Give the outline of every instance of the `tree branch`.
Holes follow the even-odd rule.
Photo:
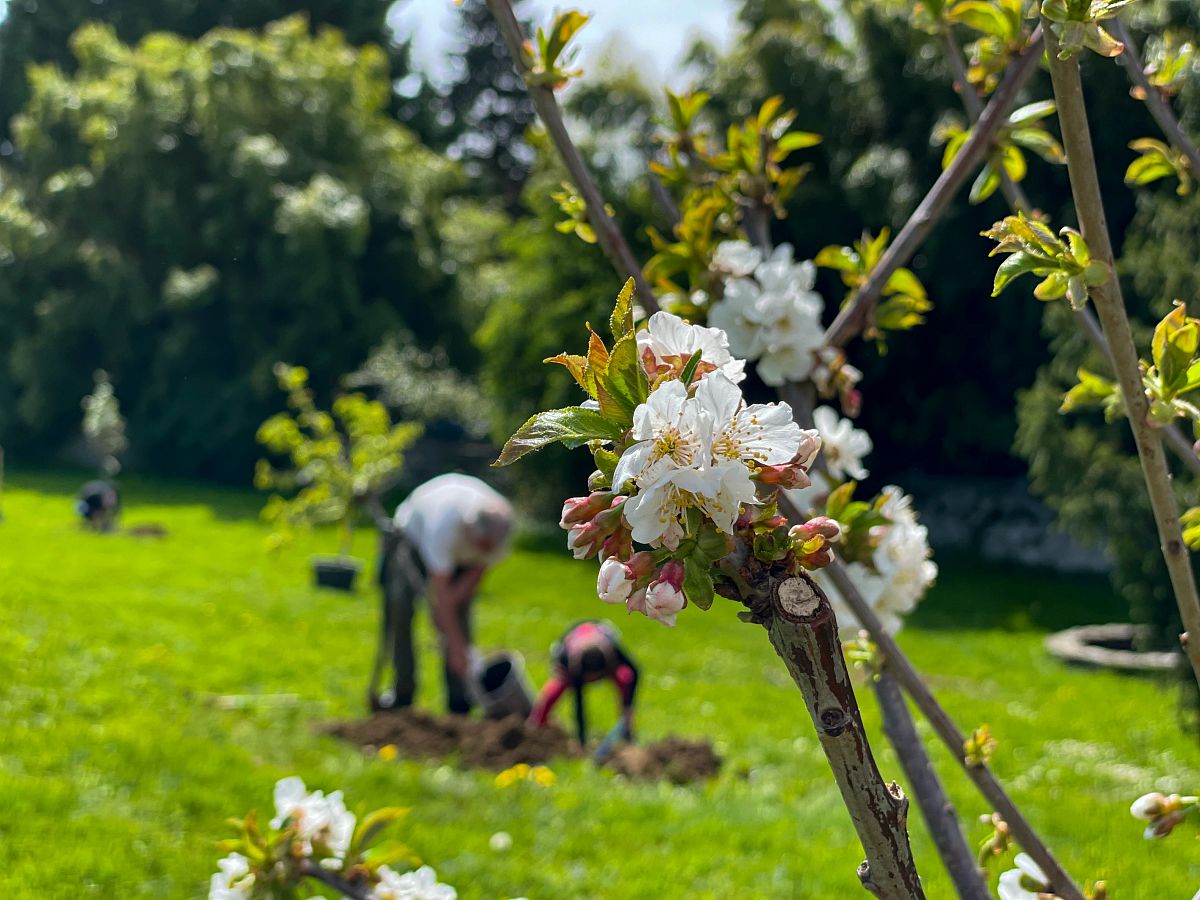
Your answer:
[[[336,873],[313,863],[309,860],[305,860],[302,864],[301,871],[307,876],[328,886],[333,888],[342,894],[345,900],[370,900],[370,891],[351,884]]]
[[[858,870],[862,885],[882,900],[915,900],[924,897],[907,835],[907,801],[896,783],[884,784],[864,732],[861,717],[843,656],[833,611],[826,597],[808,575],[798,575],[770,584],[770,617],[766,623],[771,643],[804,696],[805,703],[867,857]]]
[[[881,711],[884,731],[897,754],[912,792],[960,900],[991,900],[986,880],[963,834],[957,813],[927,755],[899,686],[888,672],[886,666],[872,682]]]
[[[953,75],[955,91],[961,96],[965,109],[973,122],[979,118],[981,106],[978,96],[967,82],[965,63],[949,28],[942,32],[945,54]],[[1193,449],[1192,443],[1173,423],[1163,429],[1164,442],[1194,474],[1200,475],[1200,459]],[[1021,186],[1012,180],[1003,167],[997,167],[1001,190],[1013,213],[1032,213],[1032,205]],[[1079,325],[1092,345],[1111,362],[1111,354],[1102,330],[1092,311],[1086,308],[1073,312]],[[1153,91],[1145,77],[1129,36],[1121,25],[1122,34],[1117,34],[1117,28],[1111,28],[1118,40],[1124,41],[1127,49],[1121,60],[1133,75],[1134,70],[1141,75],[1141,84],[1148,94]],[[1154,92],[1158,105],[1174,126],[1173,130],[1163,127],[1165,134],[1178,133],[1195,153],[1195,146],[1183,131],[1167,104]],[[1200,165],[1200,153],[1196,153],[1197,159]],[[1176,144],[1177,148],[1186,153],[1180,145]]]
[[[567,131],[561,110],[551,89],[531,82],[524,49],[526,38],[509,0],[487,0],[487,4],[495,19],[517,69],[525,82],[527,90],[541,119],[573,181],[585,201],[587,215],[601,247],[621,278],[634,277],[639,301],[647,311],[653,313],[659,309],[656,297],[645,277],[635,255],[615,222],[605,209],[604,200],[586,163]]]
[[[983,796],[1008,824],[1012,835],[1037,863],[1051,881],[1057,895],[1064,900],[1085,900],[1084,895],[1020,811],[986,764],[967,764],[964,753],[965,736],[943,708],[853,583],[840,560],[836,559],[825,570],[859,622],[868,632],[885,658],[888,670],[909,695],[954,757]]]
[[[1040,30],[1034,33],[1026,47],[1011,63],[1006,74],[959,153],[939,177],[849,303],[844,306],[825,333],[825,344],[840,348],[863,329],[880,297],[883,288],[893,273],[910,259],[966,179],[985,159],[997,130],[1005,121],[1018,94],[1035,71],[1042,52],[1043,41]]]
[[[1058,60],[1058,42],[1047,27],[1047,47],[1052,80],[1068,162],[1068,170],[1079,224],[1092,257],[1109,266],[1110,280],[1090,292],[1109,346],[1114,368],[1137,449],[1156,522],[1161,548],[1183,623],[1190,635],[1200,635],[1200,602],[1187,549],[1183,543],[1177,502],[1172,488],[1161,435],[1147,423],[1148,405],[1142,380],[1136,346],[1129,325],[1105,218],[1077,58]],[[1200,678],[1200,640],[1185,641],[1184,647],[1199,682]]]
[[[1146,106],[1170,144],[1187,158],[1193,175],[1200,178],[1200,150],[1181,125],[1170,104],[1149,81],[1144,69],[1144,65],[1130,31],[1120,18],[1115,18],[1106,23],[1106,27],[1113,37],[1125,45],[1125,49],[1118,59],[1127,72],[1131,81],[1140,89]]]

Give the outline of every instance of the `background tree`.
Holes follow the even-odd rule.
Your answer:
[[[11,176],[0,202],[0,257],[8,263],[0,292],[0,318],[11,324],[0,339],[0,394],[5,400],[0,430],[17,448],[57,447],[74,423],[77,400],[93,368],[106,368],[124,401],[132,441],[150,464],[181,473],[245,480],[252,468],[254,429],[275,403],[271,367],[277,359],[305,359],[316,390],[326,390],[362,360],[381,335],[407,328],[424,346],[439,343],[457,360],[468,346],[454,284],[438,254],[442,199],[456,182],[455,171],[386,114],[391,89],[386,55],[377,47],[352,48],[339,31],[325,27],[314,36],[301,16],[253,32],[219,29],[196,41],[158,33],[131,49],[107,26],[85,26],[72,39],[77,65],[73,76],[47,65],[32,69],[30,101],[14,123],[14,140],[24,163]]]
[[[534,164],[534,151],[525,138],[525,131],[535,120],[534,109],[484,0],[465,0],[458,12],[460,46],[451,56],[456,76],[437,102],[439,125],[444,129],[443,140],[451,157],[461,160],[471,183],[472,193],[482,197],[499,197],[511,212],[518,208],[522,187]],[[515,5],[518,16],[524,16],[522,3]]]
[[[10,138],[10,118],[18,112],[30,95],[25,68],[34,63],[54,64],[71,73],[77,63],[70,50],[70,37],[83,22],[94,21],[110,25],[120,40],[132,45],[151,32],[167,31],[195,39],[216,27],[260,28],[270,22],[298,12],[306,13],[314,25],[331,25],[341,30],[351,44],[378,43],[388,46],[386,16],[394,0],[308,0],[299,4],[268,0],[239,0],[223,3],[206,3],[195,0],[162,0],[152,3],[130,0],[34,0],[7,3],[4,18],[0,25],[0,137]],[[406,63],[406,48],[396,44],[396,63]]]

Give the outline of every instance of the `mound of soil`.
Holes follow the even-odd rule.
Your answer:
[[[500,771],[520,763],[533,764],[543,763],[555,757],[572,755],[566,733],[556,727],[533,728],[518,716],[499,720],[484,720],[463,716],[438,716],[419,710],[408,710],[377,713],[368,718],[330,723],[322,731],[373,751],[385,745],[394,745],[401,756],[416,759],[433,759],[456,756],[466,765]]]
[[[364,719],[336,721],[319,727],[321,731],[356,745],[371,753],[386,745],[394,745],[400,756],[412,759],[441,759],[453,756],[468,766],[500,771],[521,763],[533,765],[547,762],[557,757],[579,757],[578,746],[559,728],[553,725],[541,728],[530,727],[520,716],[496,721],[460,716],[442,716],[415,709],[381,712]],[[657,780],[662,779],[681,784],[716,776],[722,763],[709,742],[672,737],[647,745],[620,745],[604,765],[617,773],[632,778]]]
[[[633,778],[663,780],[681,784],[713,777],[719,772],[722,761],[708,741],[695,741],[677,737],[669,737],[662,741],[645,745],[624,745],[618,748],[606,765],[620,774]]]

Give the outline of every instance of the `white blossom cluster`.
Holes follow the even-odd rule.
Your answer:
[[[825,302],[813,289],[817,270],[811,261],[794,262],[791,245],[781,244],[765,260],[761,251],[744,241],[726,241],[717,246],[712,266],[728,276],[724,284],[723,298],[711,305],[708,318],[711,324],[726,331],[731,351],[739,357],[757,361],[757,373],[766,384],[776,386],[809,378],[818,364],[824,333],[821,320]]]
[[[356,817],[346,809],[341,790],[326,795],[321,791],[309,792],[301,778],[293,776],[279,780],[274,787],[275,816],[269,821],[272,829],[289,829],[294,831],[293,853],[316,860],[322,868],[335,872],[341,869],[355,831]],[[437,882],[436,872],[427,865],[413,872],[398,873],[386,866],[382,866],[375,872],[379,879],[369,895],[373,900],[456,900],[455,888]],[[247,900],[255,897],[256,878],[247,856],[235,852],[218,861],[218,871],[210,879],[209,900]]]
[[[676,559],[658,567],[651,564],[648,553],[632,553],[632,541],[654,548],[676,549],[686,532],[687,512],[694,509],[721,531],[731,535],[744,507],[758,503],[757,482],[807,484],[806,472],[821,445],[818,433],[799,428],[787,403],[747,404],[737,383],[744,378],[744,361],[732,356],[726,336],[718,329],[692,325],[669,313],[659,311],[637,337],[639,354],[652,388],[647,400],[634,410],[629,446],[622,452],[612,477],[612,490],[566,501],[560,524],[568,533],[568,544],[578,559],[599,555],[603,562],[597,590],[602,598],[670,625],[686,603],[683,592],[684,566]],[[679,378],[698,351],[699,357],[687,384]]]
[[[889,485],[881,491],[885,499],[880,511],[890,522],[871,530],[878,541],[869,565],[857,561],[847,564],[846,572],[890,635],[902,628],[904,616],[912,611],[936,579],[938,567],[930,558],[927,529],[918,523],[910,497],[897,486]],[[843,637],[850,638],[862,626],[835,588],[831,589],[828,577],[819,571],[814,574],[830,597]]]

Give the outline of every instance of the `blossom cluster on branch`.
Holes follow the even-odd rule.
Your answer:
[[[274,788],[275,815],[262,830],[254,813],[235,821],[239,836],[220,844],[229,853],[218,862],[218,871],[210,879],[209,900],[246,900],[294,896],[296,890],[316,880],[341,890],[345,896],[384,900],[455,900],[456,889],[438,882],[435,870],[426,865],[411,871],[398,871],[391,867],[400,863],[416,864],[420,862],[406,845],[393,841],[376,843],[386,827],[406,815],[406,809],[382,808],[359,819],[347,809],[341,792],[309,791],[300,777],[281,778]]]
[[[740,388],[745,361],[732,354],[727,335],[721,329],[690,324],[668,312],[655,313],[641,331],[634,328],[631,281],[620,294],[610,324],[614,343],[610,350],[593,331],[586,357],[563,354],[548,361],[566,366],[589,397],[581,406],[534,415],[510,440],[497,463],[505,464],[552,441],[589,446],[598,467],[589,482],[590,494],[565,501],[560,524],[568,533],[568,546],[577,558],[600,558],[599,597],[669,625],[689,602],[708,609],[717,591],[736,598],[752,571],[766,566],[779,573],[823,566],[831,560],[830,544],[841,534],[836,523],[823,518],[791,524],[775,510],[778,490],[810,485],[808,473],[821,446],[818,432],[799,427],[787,403],[748,404]]]

